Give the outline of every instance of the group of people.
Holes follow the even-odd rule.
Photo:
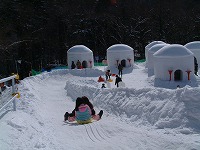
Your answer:
[[[71,69],[75,69],[77,66],[77,69],[81,69],[82,65],[80,61],[78,60],[76,64],[74,63],[76,62],[72,61],[71,68]]]
[[[118,75],[114,76],[116,77],[115,82],[115,84],[118,88],[119,86],[119,82],[122,82],[122,73],[123,67],[120,63],[118,66]],[[111,75],[112,75],[110,70],[107,70],[105,74],[106,78],[106,81],[110,80]],[[102,88],[105,88],[105,84],[102,84]]]
[[[92,119],[97,120],[101,119],[101,118],[103,114],[103,110],[101,110],[97,115],[92,104],[86,96],[82,96],[84,97],[78,97],[76,100],[75,108],[74,109],[71,113],[67,112],[64,115],[64,121],[67,121],[72,122],[76,120],[77,122],[81,124],[88,123],[92,122]]]

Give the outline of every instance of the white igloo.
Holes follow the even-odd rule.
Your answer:
[[[165,42],[161,41],[154,41],[150,43],[145,47],[145,55],[146,63],[146,67],[149,67],[147,66],[148,62],[148,50],[153,46],[157,44],[167,44]]]
[[[185,45],[186,48],[190,50],[190,51],[194,53],[194,58],[195,56],[198,64],[198,68],[200,68],[200,41],[192,41],[194,42],[190,42]]]
[[[123,67],[129,67],[133,66],[134,62],[134,52],[133,48],[130,47],[130,46],[123,44],[117,44],[110,46],[107,50],[107,61],[108,67],[115,67],[113,66],[117,67],[119,63],[121,63]]]
[[[168,81],[170,80],[175,81],[185,81],[189,80],[194,77],[194,54],[189,50],[185,47],[181,45],[177,44],[171,44],[173,45],[169,45],[162,48],[158,51],[153,54],[154,60],[154,70],[155,78]]]
[[[76,64],[78,60],[81,62],[81,68],[92,68],[94,66],[94,62],[93,53],[90,49],[83,45],[77,45],[72,47],[67,51],[68,67],[69,68],[71,68],[72,62],[72,61]]]
[[[148,51],[148,60],[147,64],[148,72],[148,76],[150,76],[154,75],[154,59],[153,54],[159,50],[163,47],[168,45],[170,45],[165,43],[163,44],[157,44],[151,47]]]

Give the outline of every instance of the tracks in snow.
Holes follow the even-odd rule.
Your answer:
[[[84,126],[89,139],[93,142],[104,141],[102,140],[106,141],[108,141],[106,140],[112,137],[110,136],[109,136],[107,132],[102,127],[96,123],[91,123],[93,124],[85,124]]]

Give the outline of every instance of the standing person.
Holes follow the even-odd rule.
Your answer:
[[[106,81],[109,80],[110,80],[110,76],[111,76],[110,70],[107,70],[105,74],[106,76]]]
[[[118,88],[119,86],[119,84],[117,83],[122,82],[122,79],[117,75],[116,74],[115,86],[116,84]]]
[[[78,60],[76,64],[77,68],[77,69],[81,69],[81,62]]]
[[[72,60],[71,69],[75,69],[76,65],[75,65],[74,61],[73,62]]]
[[[29,77],[32,76],[32,71],[29,71]]]
[[[122,78],[122,73],[123,67],[119,62],[118,69],[118,74],[120,77],[120,74]]]

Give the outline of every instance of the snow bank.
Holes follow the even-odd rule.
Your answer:
[[[89,68],[86,68],[82,69],[61,69],[53,70],[50,72],[45,72],[39,75],[41,77],[55,75],[63,75],[70,74],[74,76],[87,77],[96,77],[102,75],[104,75],[104,72],[103,71],[96,68],[93,69]]]
[[[142,125],[146,126],[149,125],[154,126],[157,128],[180,128],[180,132],[186,133],[190,131],[185,131],[185,128],[190,128],[194,130],[200,130],[200,116],[197,114],[200,114],[200,102],[198,98],[200,95],[199,91],[200,87],[192,88],[188,86],[178,89],[172,89],[154,88],[156,87],[140,89],[130,88],[123,88],[103,89],[105,90],[100,89],[99,83],[95,80],[85,78],[84,82],[82,82],[82,79],[77,77],[74,82],[72,79],[66,82],[66,87],[67,95],[71,97],[75,100],[79,96],[87,96],[93,101],[94,105],[109,112],[109,113],[114,114],[123,118],[128,118],[129,121],[137,123],[138,125]],[[79,95],[76,94],[79,93]]]

